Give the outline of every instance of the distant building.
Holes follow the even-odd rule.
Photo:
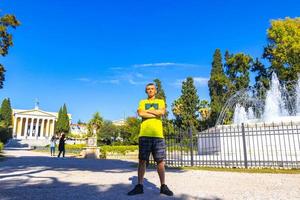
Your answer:
[[[36,141],[47,141],[54,135],[55,125],[56,122],[58,117],[58,113],[56,112],[51,112],[40,110],[37,104],[34,109],[28,110],[17,109],[13,109],[13,137],[17,139]],[[72,115],[68,114],[70,121],[71,123],[71,116]]]
[[[70,132],[73,134],[81,135],[89,133],[88,132],[87,125],[83,124],[71,124],[70,127]]]
[[[121,126],[125,125],[125,122],[127,122],[123,119],[119,119],[121,120],[115,120],[111,122],[116,126]]]

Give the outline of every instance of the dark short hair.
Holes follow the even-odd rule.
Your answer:
[[[149,86],[157,86],[155,84],[151,82],[152,83],[148,83],[146,86],[146,88]]]

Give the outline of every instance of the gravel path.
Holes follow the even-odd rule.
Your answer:
[[[300,199],[300,174],[255,174],[220,172],[201,171],[193,170],[184,171],[178,170],[168,170],[166,176],[168,186],[174,191],[175,197],[168,197],[160,195],[158,187],[159,181],[157,174],[155,170],[147,170],[145,178],[145,194],[132,197],[125,195],[133,186],[137,181],[135,163],[116,160],[98,160],[67,158],[52,158],[44,154],[30,151],[24,151],[8,150],[4,152],[8,158],[0,162],[0,199],[3,200],[59,200],[77,200],[102,199],[106,200],[129,199],[195,199],[206,200],[229,199]]]

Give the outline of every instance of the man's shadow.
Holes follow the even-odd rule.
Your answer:
[[[144,178],[143,184],[144,188],[144,189],[154,191],[159,192],[160,190],[156,185],[148,181],[148,179]],[[138,184],[138,178],[137,176],[133,176],[128,179],[131,180],[132,183],[130,183],[134,186]]]

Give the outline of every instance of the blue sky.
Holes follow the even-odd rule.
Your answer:
[[[209,99],[207,84],[211,68],[212,56],[216,48],[220,48],[223,54],[227,48],[232,53],[243,52],[260,58],[266,42],[266,31],[270,24],[271,19],[300,16],[300,4],[297,0],[275,1],[220,1],[184,1],[168,0],[154,1],[139,0],[133,1],[63,0],[43,0],[39,1],[29,0],[1,0],[0,7],[2,13],[13,13],[21,21],[22,25],[13,31],[15,45],[11,49],[8,56],[0,58],[0,62],[4,64],[7,70],[4,88],[0,92],[0,98],[10,97],[13,108],[24,109],[33,109],[35,98],[39,99],[41,109],[48,111],[57,111],[64,102],[73,116],[73,123],[79,120],[88,121],[94,112],[99,111],[105,119],[114,120],[129,116],[135,116],[138,101],[145,97],[144,88],[145,84],[157,78],[161,80],[167,96],[167,101],[170,110],[171,103],[180,96],[181,82],[188,76],[194,77],[200,99]]]

